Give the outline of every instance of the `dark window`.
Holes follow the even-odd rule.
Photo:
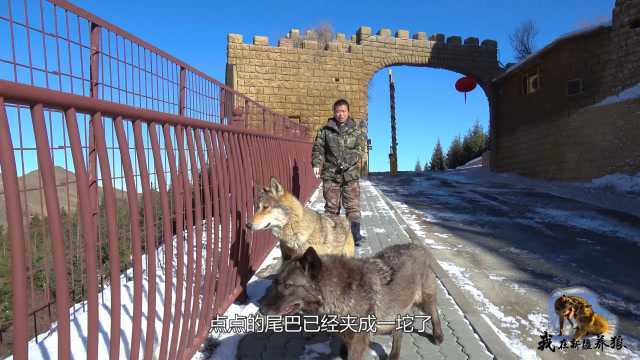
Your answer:
[[[636,29],[640,27],[640,17],[633,19],[630,21],[629,22],[629,27],[632,29]]]
[[[570,96],[580,94],[583,92],[582,80],[580,79],[572,79],[574,80],[569,80],[567,83],[567,95]]]

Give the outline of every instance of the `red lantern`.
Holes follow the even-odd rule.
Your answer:
[[[476,88],[477,83],[475,78],[471,75],[470,76],[466,76],[456,81],[455,86],[456,90],[460,92],[463,92],[465,96],[465,104],[466,102],[466,93],[471,91]]]

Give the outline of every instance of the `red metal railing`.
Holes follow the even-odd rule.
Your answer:
[[[242,294],[243,287],[275,243],[268,233],[246,233],[244,225],[253,212],[257,186],[276,176],[301,199],[308,198],[319,182],[310,173],[310,145],[306,128],[266,108],[130,34],[65,1],[8,1],[0,16],[0,96],[0,252],[0,296],[3,355],[11,352],[16,359],[28,358],[28,340],[48,329],[54,320],[59,359],[70,357],[71,322],[84,322],[87,358],[97,358],[104,331],[110,358],[189,358],[207,336],[209,319],[223,311]],[[120,289],[128,289],[132,269],[132,314],[124,305],[127,299]],[[132,330],[120,331],[129,316]],[[249,129],[247,124],[258,124],[260,128]],[[109,308],[107,321],[102,308]]]

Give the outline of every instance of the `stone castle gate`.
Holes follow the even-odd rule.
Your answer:
[[[410,37],[408,30],[398,30],[394,37],[389,29],[382,29],[374,36],[370,27],[363,26],[349,39],[341,32],[321,49],[313,31],[308,31],[303,38],[298,29],[292,29],[287,36],[278,40],[278,46],[271,46],[266,36],[253,36],[253,44],[244,44],[242,35],[228,34],[226,82],[229,86],[267,106],[298,121],[312,130],[310,137],[332,116],[332,103],[343,96],[350,102],[352,116],[367,131],[368,84],[375,73],[383,68],[395,65],[419,66],[451,70],[466,75],[473,75],[487,95],[491,107],[492,100],[491,81],[500,71],[497,58],[497,42],[493,40],[482,40],[472,37],[463,40],[458,36],[445,37],[442,33],[428,37],[424,32],[417,32]],[[263,124],[249,124],[250,127],[259,127]]]

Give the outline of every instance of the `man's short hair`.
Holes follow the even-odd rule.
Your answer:
[[[349,111],[349,104],[347,100],[342,98],[340,99],[338,99],[333,105],[333,109],[335,112],[335,109],[339,106],[345,105]]]

